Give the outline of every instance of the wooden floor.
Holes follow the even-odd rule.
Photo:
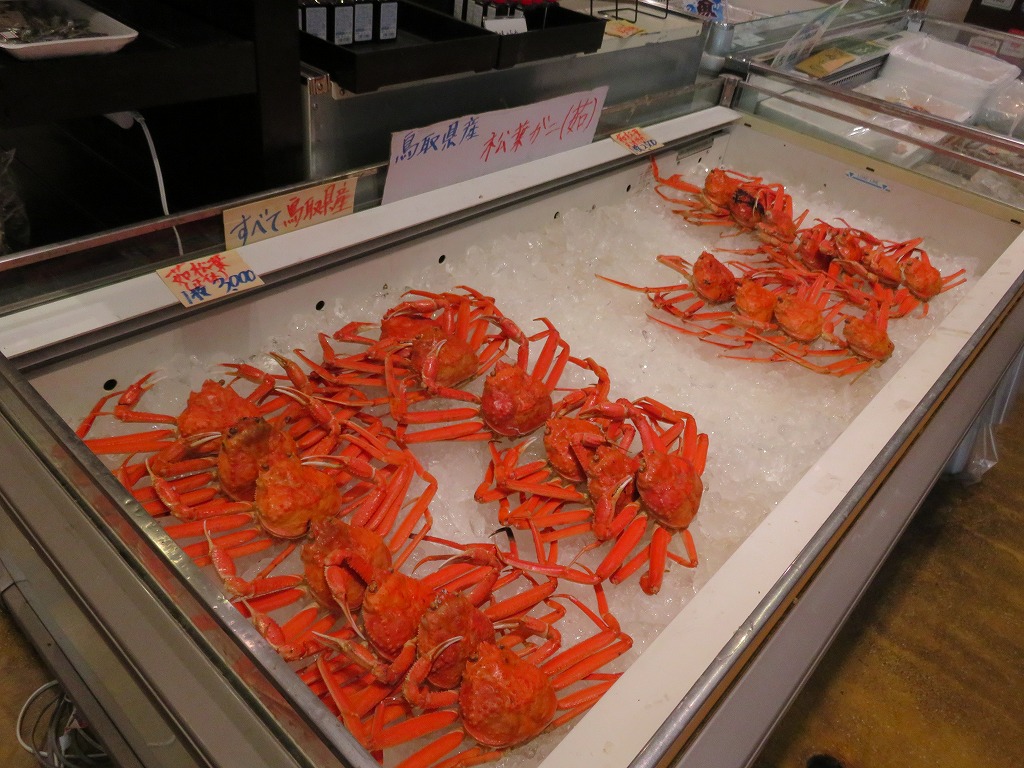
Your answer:
[[[762,751],[754,768],[1004,768],[1024,766],[1024,411],[1024,402],[1018,401],[1006,422],[996,430],[999,459],[979,484],[966,485],[946,479],[934,489],[816,671]]]
[[[19,712],[27,699],[36,689],[52,679],[29,644],[16,628],[2,603],[0,603],[0,766],[7,768],[28,768],[39,765],[34,758],[18,744],[15,728]]]
[[[1024,482],[1024,403],[1018,402],[1006,422],[997,429],[998,461],[979,484],[968,485],[944,480],[935,488],[848,623],[756,761],[755,768],[1001,768],[1024,766]],[[50,677],[0,606],[0,767],[21,768],[37,765],[15,740],[15,720],[25,699]]]

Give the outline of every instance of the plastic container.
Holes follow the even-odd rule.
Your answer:
[[[968,123],[972,115],[965,107],[911,87],[893,81],[877,79],[856,87],[855,91],[878,99],[959,123]],[[939,144],[947,135],[943,130],[922,126],[909,120],[879,113],[871,113],[870,122],[874,125],[886,128],[909,138],[933,144]],[[900,141],[889,159],[903,165],[911,164],[928,150],[913,142]]]
[[[831,98],[797,91],[789,91],[790,95],[809,105],[824,108],[863,121],[866,125],[856,125],[777,98],[768,98],[758,104],[757,113],[809,135],[882,159],[889,159],[902,155],[906,145],[895,138],[871,129],[871,113],[855,106],[839,102]]]
[[[972,114],[962,105],[942,99],[937,96],[918,89],[888,80],[874,80],[856,87],[852,90],[872,97],[959,123],[966,123]]]
[[[1015,79],[998,90],[988,98],[981,108],[976,118],[977,125],[997,133],[1018,138],[1024,138],[1024,82]]]
[[[1000,88],[1018,77],[1020,69],[999,59],[921,34],[899,43],[891,50],[879,74],[879,79],[894,82],[961,106],[974,117],[987,99]]]

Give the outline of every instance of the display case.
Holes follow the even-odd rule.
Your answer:
[[[783,64],[775,61],[779,46],[739,48],[729,56],[729,68],[743,72],[748,84],[746,109],[828,143],[867,154],[881,162],[892,164],[1018,208],[1022,207],[1020,165],[1021,143],[1015,127],[1024,107],[1019,96],[1021,51],[1018,39],[995,31],[933,19],[916,12],[908,12],[856,26],[831,30],[801,57],[805,59],[829,49],[836,51],[853,41],[870,45],[878,54],[850,60],[830,74],[810,74],[793,61]]]
[[[794,4],[791,8],[782,3],[771,13],[751,14],[750,18],[715,22],[710,30],[704,65],[707,71],[717,73],[725,67],[730,71],[745,71],[745,62],[773,58],[783,47],[822,16],[828,4]],[[868,0],[858,0],[844,5],[827,26],[829,37],[852,32],[865,27],[874,28],[892,23],[905,16],[910,2],[872,2]]]
[[[167,529],[175,520],[153,515],[115,479],[120,460],[104,464],[74,432],[99,398],[159,370],[158,381],[142,395],[145,408],[175,414],[204,378],[228,378],[221,364],[251,364],[277,374],[277,358],[318,349],[318,332],[330,336],[350,322],[375,323],[411,289],[432,293],[477,288],[529,334],[549,338],[534,318],[547,317],[578,359],[591,358],[606,369],[615,397],[653,399],[691,415],[708,440],[704,500],[690,528],[700,560],[694,569],[671,562],[658,595],[644,595],[635,575],[605,589],[610,609],[634,644],[604,670],[618,678],[589,713],[504,756],[507,765],[745,765],[818,658],[930,488],[1021,354],[1024,247],[1017,209],[807,137],[752,114],[714,105],[644,127],[663,146],[654,152],[659,178],[699,180],[717,165],[779,182],[812,217],[839,217],[891,239],[919,238],[943,274],[967,278],[892,325],[893,357],[854,376],[825,376],[791,363],[727,359],[716,346],[652,322],[645,296],[593,277],[595,273],[638,286],[668,282],[656,255],[757,247],[755,242],[687,222],[655,190],[651,157],[634,157],[608,138],[562,154],[238,249],[265,285],[196,309],[185,309],[155,274],[142,270],[21,307],[0,317],[0,437],[10,468],[0,480],[0,559],[11,578],[3,594],[36,639],[66,659],[67,676],[104,729],[104,744],[128,765],[374,765],[374,761],[341,724],[323,690],[306,685],[309,660],[286,662],[245,616],[245,603],[229,596],[215,570],[192,559]],[[439,479],[431,531],[443,539],[487,538],[497,525],[494,508],[471,499],[488,461],[485,442],[449,442],[416,447],[424,470]],[[592,632],[593,620],[562,631],[565,648]],[[269,554],[239,561],[247,579],[266,565]],[[589,605],[595,593],[585,586],[575,599]],[[113,430],[150,430],[133,423]]]

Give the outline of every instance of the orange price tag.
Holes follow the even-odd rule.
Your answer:
[[[605,30],[605,34],[615,37],[622,38],[627,38],[639,34],[645,34],[647,31],[635,24],[617,19],[611,19],[606,23]]]
[[[630,128],[611,135],[611,138],[634,154],[640,155],[652,150],[663,147],[663,144],[654,139],[647,134],[641,128]]]
[[[191,307],[263,284],[262,280],[245,262],[237,252],[232,250],[180,263],[173,266],[157,270],[158,275],[180,303],[187,307]]]

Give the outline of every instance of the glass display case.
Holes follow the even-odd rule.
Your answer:
[[[776,62],[780,48],[736,47],[729,58],[731,69],[744,72],[743,109],[780,125],[971,192],[1018,210],[1024,203],[1020,162],[1022,147],[1018,126],[1024,113],[1019,76],[1022,54],[1018,39],[999,32],[932,19],[912,11],[857,28],[832,29],[797,61]],[[814,66],[827,59],[826,71]]]
[[[364,332],[372,342],[388,310],[423,298],[479,295],[488,309],[473,322],[492,323],[498,310],[524,332],[497,338],[502,360],[544,372],[545,341],[561,340],[572,350],[554,397],[606,375],[611,399],[642,406],[657,424],[670,411],[677,421],[658,433],[700,467],[704,493],[696,519],[672,530],[671,558],[604,584],[604,599],[584,575],[608,557],[611,541],[560,537],[559,595],[551,606],[564,650],[608,631],[622,642],[582,679],[612,685],[586,713],[522,746],[502,748],[504,765],[745,765],[794,695],[921,501],[1015,366],[1023,344],[1024,241],[1015,208],[792,129],[745,106],[777,95],[729,78],[673,92],[609,110],[597,142],[582,148],[387,205],[378,205],[380,177],[368,170],[355,214],[237,249],[263,285],[194,309],[180,304],[152,268],[218,253],[217,212],[156,222],[140,231],[71,246],[82,271],[55,275],[65,261],[40,252],[22,266],[31,285],[34,264],[46,287],[9,304],[0,320],[0,440],[11,467],[0,480],[0,560],[10,575],[4,598],[67,662],[67,673],[124,765],[373,765],[377,743],[343,725],[322,664],[339,663],[335,647],[293,622],[289,609],[228,588],[233,576],[303,578],[285,542],[257,531],[267,548],[238,555],[235,574],[213,565],[211,547],[220,534],[165,493],[142,436],[174,439],[187,399],[210,379],[246,395],[267,381],[309,409],[318,402],[337,412],[359,395],[303,396],[301,377],[282,379],[286,360],[322,385],[328,354]],[[729,168],[793,204],[773,214],[802,224],[841,221],[937,266],[944,282],[930,299],[901,300],[890,356],[859,357],[834,341],[839,312],[855,312],[853,292],[832,315],[825,359],[776,336],[766,355],[740,319],[683,334],[648,317],[656,311],[642,292],[623,288],[680,282],[657,256],[695,260],[702,250],[714,251],[735,270],[763,270],[764,227],[738,231],[701,202],[701,188],[711,168]],[[371,452],[376,474],[341,459],[364,495],[374,476],[395,477],[407,449],[422,472],[401,512],[429,503],[432,538],[509,547],[499,528],[500,503],[476,501],[491,456],[486,441],[419,442],[420,423],[404,424],[386,380],[376,380],[376,400],[348,419],[357,435],[379,427],[387,446]],[[610,128],[639,123],[662,145],[647,156],[635,157],[606,136]],[[129,254],[144,243],[147,257],[88,282],[89,258],[108,248]],[[390,687],[357,721],[424,714]],[[442,542],[423,540],[417,578],[453,558]],[[261,617],[264,612],[310,644],[287,654]],[[535,523],[511,532],[527,561],[537,532],[560,533],[559,523]],[[450,402],[473,434],[479,382]],[[464,749],[489,746],[471,734],[461,706],[445,706]],[[351,619],[302,602],[316,613],[318,631],[344,634]],[[540,587],[554,562],[534,552],[534,575],[511,583]],[[683,565],[682,529],[689,530],[698,561]],[[684,331],[709,318],[696,306],[677,323]],[[357,676],[361,692],[379,690],[379,682]],[[424,745],[416,743],[386,757],[398,761]],[[735,333],[751,345],[722,352]],[[500,570],[506,576],[523,562],[510,557]],[[664,580],[657,595],[644,592],[655,577]],[[339,428],[348,444],[371,443]],[[663,120],[638,117],[676,110]]]

